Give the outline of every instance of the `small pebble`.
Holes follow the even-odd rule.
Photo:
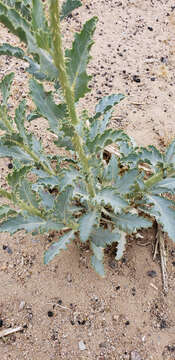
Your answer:
[[[141,360],[141,357],[137,351],[132,351],[131,353],[130,360]]]
[[[116,260],[112,260],[110,259],[108,263],[110,268],[113,269],[115,269],[117,264]]]
[[[140,83],[141,81],[139,77],[137,76],[139,75],[133,75],[133,81],[137,83]]]
[[[149,277],[153,278],[157,276],[157,275],[156,271],[152,270],[150,271],[148,271],[147,274]]]
[[[148,30],[151,31],[153,31],[153,28],[149,26],[148,25]]]
[[[7,245],[3,245],[3,250],[7,251],[7,253],[11,255],[12,253],[11,247],[10,249]]]
[[[53,317],[54,313],[52,311],[48,311],[48,317]]]
[[[79,343],[79,350],[83,351],[86,350],[86,346],[84,342],[83,341],[82,339]]]
[[[116,286],[115,290],[117,291],[120,290],[120,285]]]
[[[12,169],[13,168],[13,164],[11,163],[8,164],[8,169]]]
[[[68,282],[72,282],[72,277],[70,273],[68,273],[67,276],[67,280]]]
[[[107,346],[107,342],[103,342],[99,344],[99,347],[102,348],[106,348]]]
[[[167,62],[167,57],[161,57],[160,60],[162,63],[166,64]]]
[[[19,311],[23,310],[25,306],[26,302],[25,304],[25,301],[21,301],[19,307]]]
[[[162,319],[160,323],[160,329],[162,329],[167,328],[167,324],[166,320]]]

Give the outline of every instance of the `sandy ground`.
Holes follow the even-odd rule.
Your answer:
[[[105,259],[106,278],[101,280],[90,267],[90,253],[88,247],[80,248],[73,244],[64,252],[47,266],[43,265],[43,252],[52,239],[47,236],[34,237],[20,232],[11,237],[6,234],[0,235],[0,330],[22,326],[24,330],[0,340],[0,360],[56,360],[60,359],[75,360],[175,360],[175,315],[174,311],[175,301],[175,245],[168,241],[168,271],[169,291],[167,296],[163,296],[160,266],[160,259],[152,260],[153,245],[155,240],[155,231],[153,229],[145,232],[139,232],[142,237],[141,245],[134,237],[130,236],[126,253],[122,261],[115,263],[113,250],[107,251]],[[92,54],[93,58],[89,66],[89,72],[93,77],[91,83],[92,91],[83,102],[92,112],[97,101],[104,95],[119,92],[127,95],[126,99],[116,107],[112,120],[112,126],[124,128],[128,134],[132,136],[139,145],[153,144],[163,149],[175,135],[174,117],[175,109],[174,101],[175,57],[175,8],[173,0],[153,0],[91,1],[86,0],[82,8],[75,11],[73,17],[67,20],[63,26],[66,44],[70,44],[70,31],[79,30],[84,21],[95,15],[99,17]],[[15,81],[13,87],[12,106],[27,95],[27,76],[24,70],[24,64],[20,61],[6,57],[0,57],[0,76],[15,70]],[[32,123],[34,133],[42,136],[49,151],[54,151],[52,144],[52,135],[46,133],[46,121],[36,121]],[[0,32],[0,42],[8,42],[14,45],[19,45],[18,40],[1,27]],[[1,171],[0,178],[1,186],[5,186],[3,178],[8,169],[9,160],[5,159],[0,161]]]

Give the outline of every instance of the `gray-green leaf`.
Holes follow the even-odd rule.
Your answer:
[[[74,238],[74,231],[69,231],[64,235],[61,237],[60,237],[58,241],[53,243],[45,253],[44,256],[44,264],[48,264],[55,256],[59,254],[61,250],[66,250],[67,246]]]
[[[136,214],[126,213],[122,213],[120,214],[119,214],[113,218],[113,221],[118,228],[123,231],[129,234],[136,232],[137,229],[146,228],[151,227],[152,226],[152,222],[151,222],[145,218]]]
[[[57,133],[58,132],[59,120],[65,118],[67,115],[66,107],[65,104],[56,105],[53,100],[52,93],[50,92],[45,92],[42,84],[39,84],[36,80],[32,79],[31,79],[29,83],[30,85],[30,91],[32,98],[35,103],[37,107],[37,111],[45,118],[48,120],[51,130]]]
[[[163,226],[163,230],[168,233],[169,237],[174,241],[175,241],[175,202],[171,201],[159,196],[150,195],[146,195],[147,198],[150,205],[153,204],[153,208],[149,209],[149,213],[156,218],[157,222],[161,224]]]
[[[115,189],[107,188],[101,191],[96,195],[95,200],[98,204],[110,205],[113,209],[115,213],[117,213],[128,206],[128,203],[123,199],[119,196]]]
[[[80,234],[80,239],[82,242],[86,242],[88,239],[90,235],[95,224],[97,224],[97,219],[98,215],[96,210],[95,210],[83,215],[80,219],[80,223],[79,221],[80,227],[79,226]]]
[[[2,80],[0,84],[0,89],[2,94],[3,102],[4,105],[7,105],[7,103],[10,93],[11,85],[14,77],[14,73],[9,73],[11,74],[6,75]]]
[[[106,276],[105,275],[104,266],[102,262],[103,261],[100,261],[94,254],[91,258],[91,264],[94,269],[97,273],[98,274],[102,277]]]
[[[68,59],[66,65],[70,83],[73,91],[76,102],[90,90],[87,86],[88,82],[91,77],[87,75],[86,70],[87,65],[90,59],[89,52],[93,43],[92,38],[96,25],[97,19],[98,18],[94,17],[86,22],[81,32],[75,34],[75,39],[72,46],[72,49],[67,49],[65,53],[66,58]]]
[[[66,17],[75,9],[81,6],[82,6],[81,1],[77,0],[65,0],[62,5],[61,12],[61,14],[60,19],[62,20]]]
[[[118,242],[120,238],[120,233],[115,231],[113,232],[112,232],[108,230],[104,230],[101,228],[98,229],[93,231],[90,236],[92,242],[98,247],[104,248],[108,245],[110,245],[115,242]]]

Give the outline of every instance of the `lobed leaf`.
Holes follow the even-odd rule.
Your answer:
[[[118,242],[116,254],[115,258],[117,261],[121,259],[123,256],[125,250],[126,242],[127,241],[126,238],[127,234],[126,233],[121,231],[120,233],[121,237],[120,235],[120,240]]]
[[[80,172],[77,170],[69,168],[69,169],[66,170],[62,172],[62,177],[60,183],[60,190],[63,191],[67,186],[71,186],[74,187],[75,185],[76,180],[81,177]]]
[[[46,211],[52,210],[54,205],[54,198],[49,192],[45,191],[40,188],[39,187],[38,191],[41,201],[40,203],[44,208]],[[32,188],[33,190],[33,187]]]
[[[15,117],[14,119],[18,129],[19,133],[23,139],[25,144],[29,143],[28,142],[26,131],[24,124],[24,123],[26,116],[26,101],[24,100],[22,100],[17,108],[16,107],[15,113]]]
[[[24,230],[27,232],[38,231],[38,230],[42,232],[47,232],[50,230],[60,230],[63,226],[63,224],[49,220],[44,219],[37,216],[31,216],[25,217],[21,215],[17,215],[16,217],[12,217],[8,219],[8,220],[1,223],[0,224],[0,232],[10,232],[8,233],[13,234],[16,232],[20,230]]]
[[[18,147],[11,144],[11,146],[5,145],[1,145],[0,143],[0,157],[4,158],[4,157],[16,159],[25,163],[34,163],[34,162],[31,156],[25,152],[25,151]]]
[[[4,44],[0,46],[0,55],[14,56],[15,57],[20,59],[24,59],[25,54],[23,50],[21,48],[15,47],[7,43],[2,43]]]
[[[91,241],[98,247],[104,248],[108,245],[110,245],[115,242],[118,242],[120,239],[120,233],[115,231],[114,232],[108,231],[110,230],[105,230],[101,228],[94,230],[93,231],[90,236]]]
[[[145,218],[136,214],[126,213],[120,213],[122,214],[117,214],[117,216],[113,217],[112,218],[117,228],[118,228],[124,232],[130,234],[137,231],[138,229],[151,227],[152,226],[152,222],[151,222]]]
[[[95,111],[96,113],[94,117],[90,119],[91,125],[90,131],[89,132],[89,136],[91,140],[95,138],[98,134],[103,134],[108,124],[112,114],[113,110],[113,106],[117,104],[123,99],[125,98],[125,96],[121,94],[114,94],[112,95],[103,97],[97,105]],[[100,118],[104,113],[104,116],[101,120]]]
[[[30,89],[30,93],[32,98],[35,103],[37,108],[37,112],[41,114],[42,116],[48,120],[49,124],[50,127],[52,131],[57,133],[59,124],[59,120],[64,118],[67,117],[67,113],[66,106],[65,104],[56,105],[53,100],[52,93],[50,92],[45,92],[42,84],[39,84],[36,80],[32,79],[31,79],[29,83]]]
[[[60,237],[58,241],[53,243],[45,253],[44,256],[44,264],[48,264],[55,256],[59,254],[61,250],[66,250],[68,244],[73,240],[75,235],[74,236],[74,231],[69,231],[64,235],[61,237]]]
[[[121,140],[125,140],[128,138],[127,135],[124,134],[122,130],[120,130],[106,129],[103,134],[98,134],[92,141],[89,139],[88,138],[86,144],[90,153],[96,153],[101,150],[105,148],[109,144],[117,142]]]
[[[94,254],[91,258],[91,264],[94,269],[98,275],[99,274],[102,277],[106,276],[105,275],[104,266],[102,262],[103,261],[100,261]]]
[[[17,169],[13,170],[13,173],[9,173],[7,177],[8,184],[14,189],[15,189],[16,185],[21,184],[22,180],[26,177],[27,173],[30,171],[31,167],[32,166],[23,166],[19,169]]]
[[[92,211],[87,213],[81,217],[79,223],[80,239],[82,242],[86,242],[88,240],[91,233],[94,227],[94,225],[97,225],[97,219],[99,215],[96,210],[94,210]]]
[[[120,211],[128,206],[128,202],[121,198],[115,189],[111,188],[106,188],[102,190],[96,195],[94,200],[99,204],[110,205],[113,209],[115,213],[122,212]]]
[[[99,261],[103,261],[104,255],[104,248],[102,247],[96,246],[95,243],[94,244],[91,240],[91,248],[95,256]]]
[[[12,216],[16,214],[16,211],[15,210],[10,208],[11,207],[7,205],[4,205],[0,206],[0,219],[7,218],[10,216]]]
[[[139,160],[141,161],[148,162],[151,166],[152,170],[155,172],[160,170],[160,164],[163,163],[163,157],[161,153],[160,153],[158,149],[157,149],[153,146],[148,146],[148,148],[141,148],[141,150],[139,152]]]
[[[164,156],[165,161],[167,164],[171,164],[175,165],[175,141],[174,139],[167,149]]]
[[[25,42],[26,44],[26,37],[24,29],[22,25],[26,24],[25,23],[25,19],[23,19],[24,21],[24,23],[22,23],[22,16],[20,19],[20,14],[15,10],[6,6],[1,0],[0,2],[0,22],[4,24],[11,32],[20,38],[20,40]]]
[[[22,200],[28,205],[33,207],[37,209],[39,201],[38,201],[36,193],[35,194],[32,190],[32,186],[31,183],[26,180],[28,179],[23,179],[19,185],[18,183],[17,194],[17,198],[19,193],[19,197],[21,201]]]
[[[133,191],[131,187],[136,183],[137,178],[139,174],[137,169],[130,169],[132,170],[128,170],[123,176],[117,176],[114,181],[115,181],[116,189],[120,194],[128,194]]]
[[[38,80],[42,81],[43,80],[52,80],[52,75],[50,78],[47,73],[46,75],[46,70],[45,72],[41,72],[41,65],[31,59],[30,57],[26,56],[25,55],[24,60],[26,60],[28,62],[29,66],[30,67],[26,68],[26,71]]]
[[[47,23],[43,9],[43,5],[41,1],[42,0],[33,0],[32,13],[32,26],[34,31],[38,31],[39,29],[46,30],[48,29],[47,24],[46,26]]]
[[[82,6],[81,1],[77,0],[65,0],[62,5],[61,12],[61,14],[60,19],[62,20],[69,15],[70,15],[73,10],[81,6]]]
[[[98,18],[94,17],[86,22],[81,32],[75,34],[75,39],[71,49],[67,49],[65,53],[65,57],[67,58],[66,66],[69,79],[71,87],[74,93],[75,103],[82,97],[90,90],[87,86],[88,82],[91,77],[87,75],[86,70],[87,65],[90,59],[89,52],[91,47],[93,43],[92,38],[93,33],[94,33],[97,20]]]
[[[14,73],[9,73],[11,74],[6,75],[2,80],[0,84],[0,89],[2,94],[3,104],[3,105],[7,105],[7,102],[10,95],[10,91],[13,79],[14,79]]]
[[[108,124],[112,114],[112,110],[108,110],[104,115],[103,119],[101,119],[98,117],[93,119],[93,122],[91,124],[90,130],[88,135],[91,140],[93,140],[98,134],[102,134],[105,130]]]
[[[120,170],[118,164],[118,160],[114,154],[112,154],[111,159],[110,158],[109,162],[106,167],[104,167],[102,178],[103,181],[103,179],[109,183],[107,184],[111,184],[111,185],[115,184],[117,178]]]
[[[67,186],[65,190],[60,193],[57,197],[54,202],[54,211],[53,213],[55,217],[65,223],[68,222],[68,218],[72,215],[71,212],[70,202],[71,202],[73,191],[72,186]]]
[[[155,217],[158,223],[162,225],[164,231],[168,233],[169,237],[174,241],[175,241],[175,202],[156,195],[146,195],[148,205],[149,204],[153,206],[152,207],[146,210],[150,215]]]
[[[169,193],[174,194],[175,190],[175,178],[171,177],[173,178],[166,178],[160,181],[153,186],[150,191],[152,195],[153,194],[158,195],[158,194]]]
[[[126,97],[122,94],[113,94],[108,96],[103,97],[97,105],[95,109],[96,115],[97,116],[101,115],[110,110],[113,106],[117,104]]]
[[[32,29],[32,25],[30,21],[28,21],[19,13],[13,8],[9,8],[8,6],[3,5],[0,0],[0,21],[13,33],[19,37],[21,41],[25,42],[28,46],[28,53],[33,55],[37,55],[38,60],[40,68],[40,71],[38,71],[38,77],[43,75],[49,80],[56,80],[58,77],[58,71],[54,64],[51,56],[48,51],[50,46],[50,34],[43,32],[36,33],[34,34]],[[25,58],[30,64],[30,58],[26,57]],[[38,47],[37,40],[40,42]],[[44,49],[40,48],[43,44]],[[31,67],[28,68],[31,70]]]

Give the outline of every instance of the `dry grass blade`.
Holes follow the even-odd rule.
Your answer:
[[[14,328],[5,329],[1,331],[0,332],[0,338],[2,338],[8,335],[10,335],[16,332],[22,331],[23,329],[23,327],[21,326]]]

